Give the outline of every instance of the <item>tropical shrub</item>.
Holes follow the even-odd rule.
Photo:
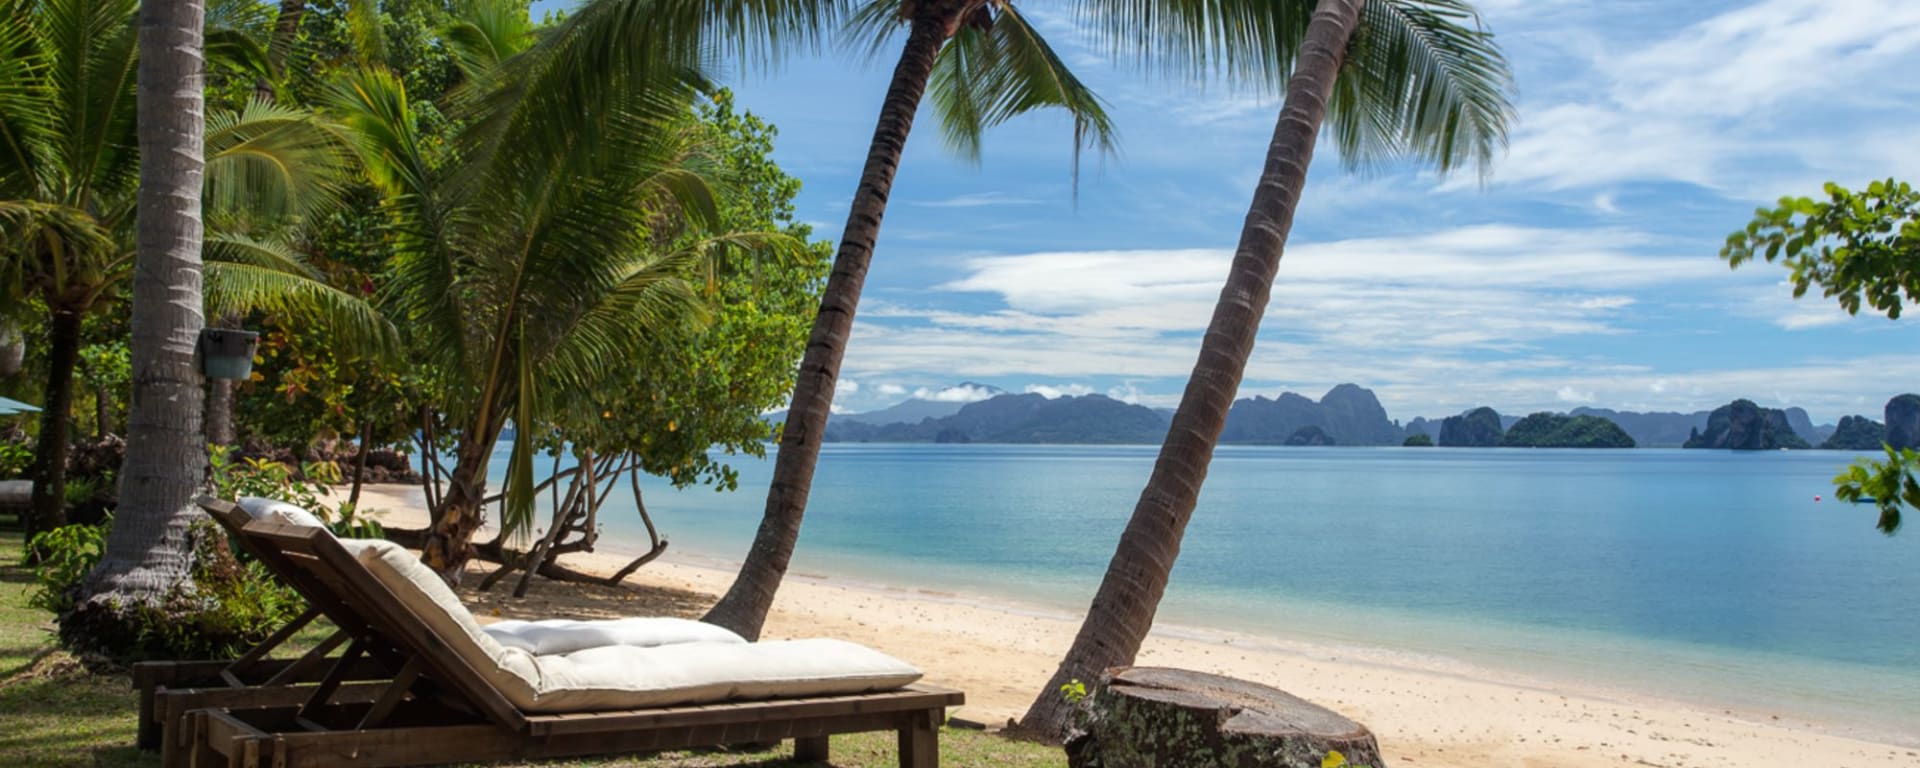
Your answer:
[[[43,532],[35,536],[29,545],[29,550],[38,553],[40,561],[34,573],[37,588],[28,598],[31,607],[58,613],[64,612],[72,607],[75,587],[98,562],[103,553],[108,524],[96,525],[69,525]]]
[[[0,441],[0,479],[10,479],[23,477],[32,463],[33,451],[26,443],[10,441]]]

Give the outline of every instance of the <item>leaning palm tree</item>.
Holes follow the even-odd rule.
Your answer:
[[[1108,24],[1136,43],[1186,52],[1188,60],[1242,62],[1255,76],[1286,75],[1286,95],[1233,262],[1186,389],[1154,467],[1071,649],[1021,721],[1023,731],[1044,738],[1065,738],[1073,709],[1059,691],[1074,680],[1091,681],[1107,668],[1132,663],[1153,622],[1217,442],[1254,345],[1322,125],[1329,120],[1343,160],[1350,165],[1398,154],[1432,162],[1443,172],[1463,163],[1485,169],[1504,140],[1511,109],[1507,95],[1510,78],[1503,58],[1465,0],[1318,0],[1310,10],[1305,2],[1217,3],[1164,3],[1141,0],[1099,0],[1109,8]],[[1231,56],[1197,56],[1231,44]],[[1272,69],[1275,61],[1293,61],[1291,71]],[[1233,35],[1217,42],[1207,38],[1215,30]]]
[[[73,374],[82,318],[120,303],[136,267],[137,99],[131,75],[139,61],[133,0],[0,0],[0,274],[6,275],[4,293],[11,301],[37,297],[49,310],[49,369],[35,475],[35,509],[28,528],[43,529],[61,524]],[[216,112],[195,135],[197,156],[203,158],[210,257],[251,257],[247,273],[290,268],[281,278],[303,275],[293,261],[256,255],[304,215],[331,202],[333,183],[347,157],[336,129],[307,112],[256,102],[234,112]],[[305,294],[337,308],[345,294]],[[230,248],[234,236],[262,247]],[[237,290],[228,294],[237,300],[262,296]],[[267,288],[258,274],[246,284]]]
[[[353,72],[334,88],[331,110],[352,128],[369,177],[382,192],[395,243],[379,300],[388,314],[409,329],[416,356],[437,372],[439,404],[454,436],[453,464],[424,541],[423,560],[451,582],[461,578],[480,520],[490,453],[509,421],[516,426],[504,487],[503,536],[529,531],[533,515],[533,460],[539,433],[568,409],[590,401],[620,361],[639,351],[652,330],[703,312],[701,296],[683,276],[701,258],[723,248],[776,249],[798,246],[785,236],[721,232],[706,148],[688,122],[697,87],[699,52],[680,39],[604,53],[616,59],[588,89],[573,66],[585,44],[578,21],[590,8],[549,33],[532,49],[518,24],[485,25],[462,33],[458,51],[471,83],[460,108],[470,121],[453,164],[434,166],[402,83],[378,68]]]
[[[930,92],[949,143],[969,155],[978,156],[984,129],[1035,109],[1063,108],[1073,117],[1076,159],[1083,146],[1111,150],[1114,130],[1098,98],[1070,71],[1010,0],[869,0],[855,12],[848,27],[855,39],[871,40],[876,48],[904,26],[906,35],[877,123],[800,369],[781,438],[761,524],[734,583],[703,619],[753,638],[759,634],[796,545],[846,345],[896,173],[921,99]]]

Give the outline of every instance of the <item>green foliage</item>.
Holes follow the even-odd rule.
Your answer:
[[[1622,429],[1609,419],[1592,415],[1569,416],[1547,412],[1533,413],[1515,423],[1503,436],[1501,445],[1508,447],[1566,448],[1635,448],[1635,441]]]
[[[594,410],[560,423],[568,441],[603,454],[635,452],[644,471],[666,477],[679,487],[703,481],[724,490],[735,488],[736,473],[713,454],[763,456],[770,433],[760,414],[783,403],[793,385],[795,363],[802,353],[831,256],[831,243],[819,240],[770,258],[739,251],[722,252],[698,265],[691,279],[701,282],[711,306],[708,322],[663,327],[634,355],[614,366],[614,379],[590,400]],[[793,203],[801,184],[770,160],[776,130],[753,114],[736,111],[731,93],[721,89],[697,107],[700,130],[713,147],[717,177],[725,184],[718,208],[722,228],[737,230],[776,230],[805,243],[811,228],[795,221]]]
[[[315,462],[304,465],[297,474],[289,467],[278,462],[249,458],[236,462],[223,450],[213,447],[209,451],[211,481],[218,497],[233,500],[245,497],[269,498],[303,507],[322,520],[334,534],[349,538],[380,538],[384,532],[377,521],[360,515],[358,510],[345,505],[336,508],[327,503],[328,484],[339,482],[339,472],[332,463]]]
[[[1891,536],[1901,527],[1903,507],[1920,509],[1920,452],[1910,448],[1900,449],[1885,445],[1887,460],[1883,462],[1867,459],[1861,459],[1834,478],[1836,498],[1847,502],[1875,504],[1879,511],[1877,527],[1882,533]]]
[[[93,410],[94,429],[97,434],[118,433],[117,425],[124,423],[131,380],[130,350],[125,340],[117,339],[109,342],[93,344],[80,349],[77,374],[80,383],[96,400],[96,406]],[[103,417],[108,423],[98,423]]]
[[[33,462],[33,449],[27,443],[8,440],[0,440],[0,479],[23,478]]]
[[[1077,705],[1083,702],[1089,695],[1086,685],[1078,679],[1073,679],[1059,687],[1059,692],[1062,698],[1070,705]]]
[[[1775,209],[1761,208],[1744,230],[1731,234],[1720,255],[1734,268],[1760,257],[1769,262],[1780,260],[1790,269],[1796,298],[1804,295],[1813,285],[1821,286],[1824,296],[1834,299],[1852,315],[1864,305],[1899,319],[1905,302],[1920,301],[1920,195],[1909,184],[1890,179],[1872,182],[1864,191],[1856,193],[1831,182],[1824,186],[1828,200],[1783,197]]]
[[[1430,435],[1423,433],[1417,433],[1406,438],[1403,443],[1403,447],[1433,447],[1435,444],[1433,439]]]
[[[98,525],[69,525],[40,533],[28,545],[30,550],[39,554],[40,561],[34,573],[36,587],[29,597],[28,604],[32,607],[56,613],[62,613],[71,609],[79,583],[103,557],[109,522]]]

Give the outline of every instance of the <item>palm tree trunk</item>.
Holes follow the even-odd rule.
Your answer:
[[[1296,65],[1226,284],[1217,303],[1196,364],[1154,468],[1072,646],[1054,676],[1040,692],[1019,725],[1028,734],[1057,741],[1068,735],[1073,709],[1059,693],[1060,687],[1076,680],[1091,684],[1106,668],[1131,664],[1151,627],[1227,415],[1240,384],[1267,304],[1332,90],[1350,39],[1359,25],[1363,0],[1319,0]]]
[[[366,470],[367,459],[371,449],[372,434],[374,425],[370,418],[363,421],[358,437],[359,447],[354,466],[354,475],[347,505],[357,510]]]
[[[936,57],[969,3],[965,0],[918,3],[871,141],[869,153],[800,367],[791,406],[783,430],[763,518],[746,559],[730,589],[702,619],[756,640],[796,545],[847,340],[897,168]]]
[[[52,314],[49,332],[49,368],[33,472],[32,509],[25,522],[25,539],[30,542],[35,534],[65,525],[65,492],[72,423],[73,376],[77,363],[83,317],[79,312],[57,311]]]
[[[475,555],[471,539],[481,523],[481,509],[485,495],[485,469],[494,441],[483,436],[469,435],[461,438],[455,449],[456,460],[443,498],[422,548],[422,560],[450,584],[457,586],[463,577],[466,563]]]
[[[207,457],[203,430],[204,380],[198,367],[197,340],[204,325],[201,270],[204,107],[203,0],[142,0],[140,11],[137,111],[140,163],[131,340],[132,394],[126,454],[120,477],[119,506],[100,564],[87,580],[83,605],[63,621],[63,638],[71,627],[83,633],[100,632],[114,616],[127,617],[132,609],[159,604],[168,592],[190,581],[188,528],[195,515],[192,502],[205,480]]]

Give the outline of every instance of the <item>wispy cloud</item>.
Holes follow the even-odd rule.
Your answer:
[[[1049,201],[1036,198],[1014,196],[998,192],[981,192],[958,195],[938,200],[910,201],[911,205],[929,208],[973,208],[999,206],[1030,206],[1043,204]]]

